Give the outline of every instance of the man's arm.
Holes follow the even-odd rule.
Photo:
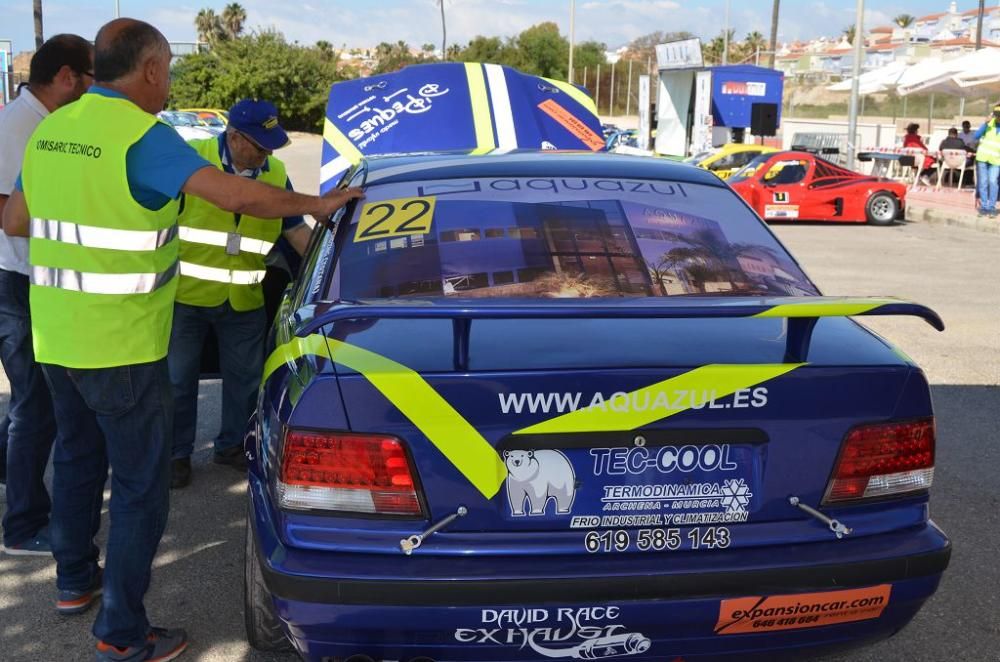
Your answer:
[[[30,219],[24,196],[21,191],[15,190],[7,200],[4,206],[2,216],[2,224],[4,232],[10,236],[29,237]]]
[[[226,211],[266,218],[273,218],[309,214],[320,220],[324,220],[352,200],[364,197],[360,188],[336,189],[321,197],[301,194],[242,177],[225,173],[213,167],[204,167],[192,174],[181,189],[185,193],[199,197]]]
[[[300,256],[304,255],[311,237],[312,231],[309,226],[304,223],[283,232],[283,236]]]
[[[3,214],[4,209],[9,196],[4,194],[0,194],[0,222],[2,222]]]

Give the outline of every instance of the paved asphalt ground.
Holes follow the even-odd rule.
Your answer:
[[[940,438],[931,514],[955,542],[952,563],[938,593],[910,626],[892,640],[835,660],[839,662],[919,662],[1000,660],[1000,549],[1000,500],[997,489],[1000,452],[996,437],[1000,395],[1000,236],[949,227],[906,224],[888,228],[841,226],[783,226],[774,229],[827,295],[895,295],[928,304],[941,313],[949,328],[940,335],[916,318],[871,318],[871,326],[888,337],[924,366],[932,383]],[[286,662],[294,657],[252,655],[244,640],[241,596],[244,516],[244,480],[232,469],[211,464],[210,441],[217,429],[220,392],[217,381],[202,385],[194,482],[190,488],[173,494],[169,526],[160,548],[146,605],[153,623],[188,628],[192,646],[182,659],[209,661],[252,660]],[[49,559],[0,556],[0,658],[3,662],[92,660],[93,641],[89,632],[94,614],[64,619],[54,613],[54,563]],[[319,139],[301,136],[283,155],[300,190],[316,190]]]

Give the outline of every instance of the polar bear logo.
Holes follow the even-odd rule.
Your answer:
[[[507,491],[513,516],[525,516],[525,499],[528,501],[530,515],[544,515],[548,501],[554,498],[556,505],[556,514],[565,515],[570,514],[576,491],[575,475],[572,465],[563,453],[553,450],[513,450],[504,452],[505,463],[508,471]]]

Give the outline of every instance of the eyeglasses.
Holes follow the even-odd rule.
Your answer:
[[[272,154],[272,150],[267,149],[261,146],[255,141],[246,134],[240,131],[235,131],[239,135],[259,153],[263,155],[268,155]]]

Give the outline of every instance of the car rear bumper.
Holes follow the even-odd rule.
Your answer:
[[[296,648],[309,660],[342,659],[359,654],[378,660],[484,660],[590,659],[626,657],[631,660],[716,659],[738,654],[745,660],[750,653],[777,660],[781,655],[847,647],[890,636],[906,625],[935,591],[952,551],[947,537],[932,524],[870,539],[839,540],[770,550],[740,565],[722,552],[700,555],[719,562],[693,572],[669,566],[662,572],[605,573],[592,566],[590,574],[559,573],[542,560],[518,559],[505,563],[494,558],[441,559],[332,553],[300,550],[283,545],[274,530],[262,491],[254,495],[253,523],[257,551],[268,590]],[[863,596],[880,589],[888,597],[876,614],[825,621],[819,625],[790,624],[766,611],[775,599],[800,606],[807,618],[819,598],[803,594],[822,593],[835,597],[858,588]],[[729,600],[753,597],[762,608],[750,631],[742,624],[727,632],[722,615]],[[520,574],[514,577],[507,566],[516,566]]]

